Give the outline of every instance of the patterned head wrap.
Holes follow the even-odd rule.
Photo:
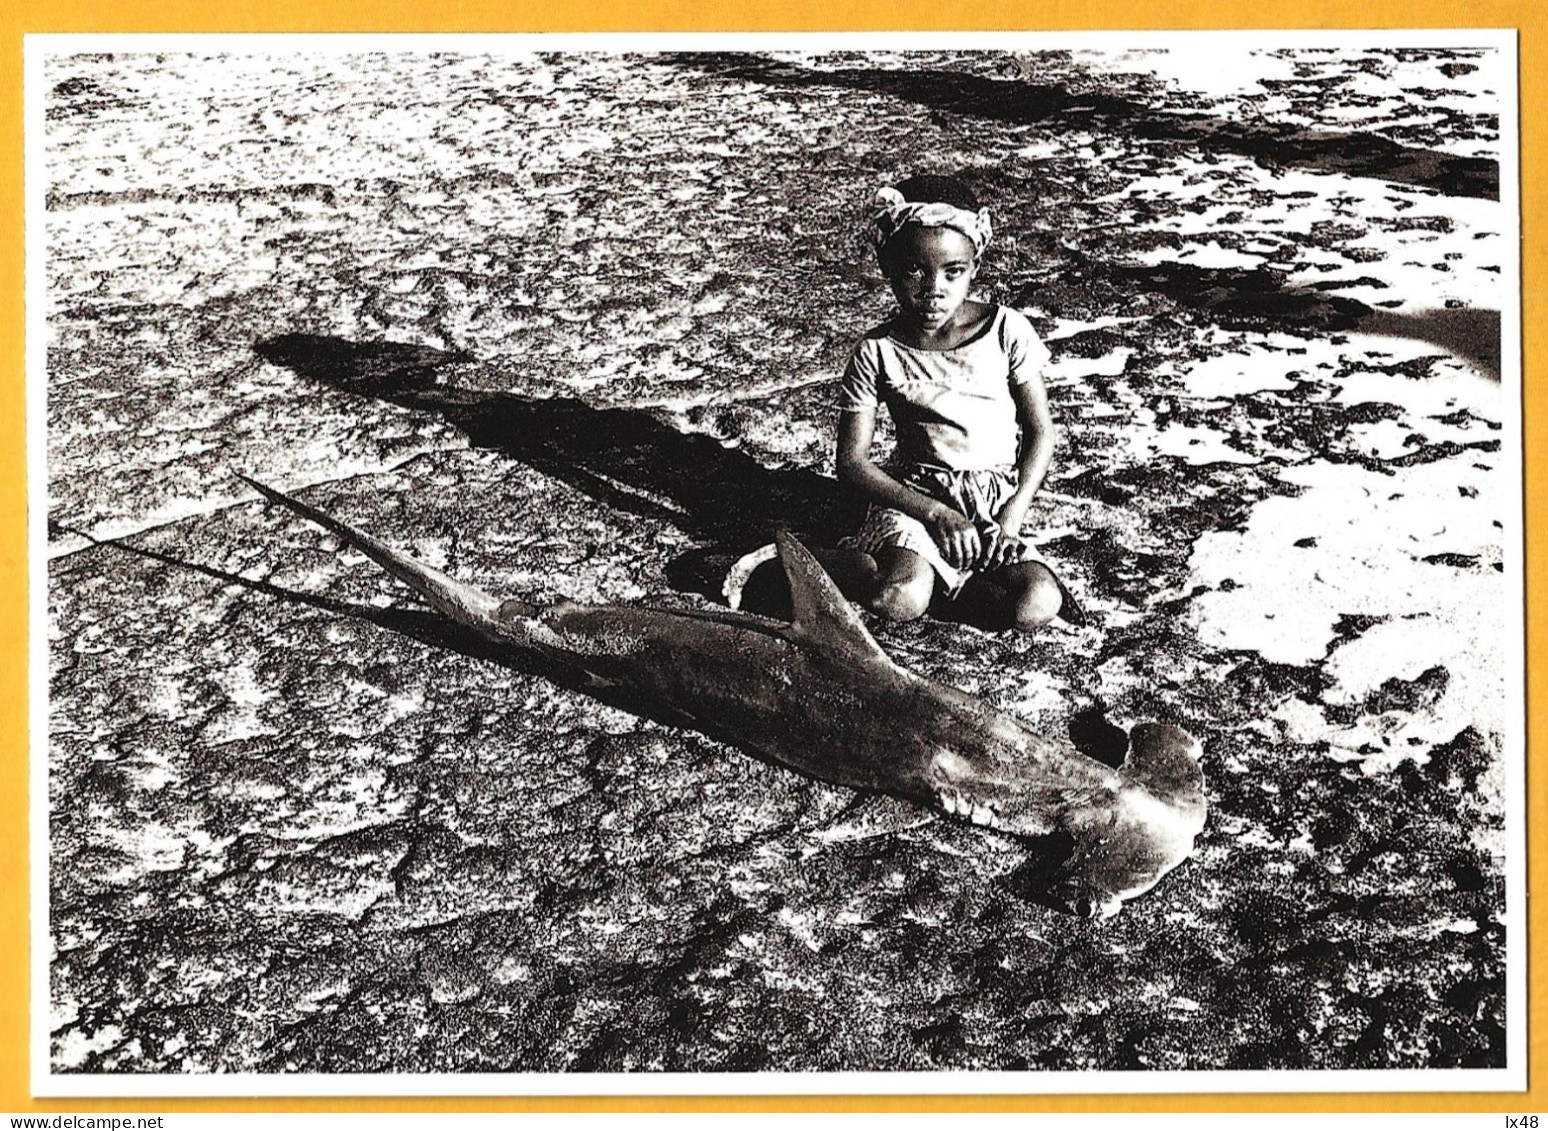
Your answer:
[[[873,229],[873,241],[878,253],[907,224],[916,224],[926,227],[950,227],[964,235],[974,244],[975,256],[981,255],[990,238],[992,232],[988,209],[980,209],[976,213],[942,202],[927,202],[907,201],[897,189],[885,187],[878,191],[868,213]]]

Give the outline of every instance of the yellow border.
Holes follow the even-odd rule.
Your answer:
[[[715,1111],[904,1110],[951,1111],[1439,1111],[1519,1113],[1546,1110],[1544,996],[1530,983],[1529,1063],[1533,1090],[1527,1094],[1374,1094],[989,1097],[720,1097],[437,1099],[32,1100],[29,1092],[27,843],[26,516],[24,443],[22,35],[35,32],[317,32],[753,30],[1105,30],[1109,29],[1519,27],[1520,103],[1524,109],[1548,105],[1548,31],[1529,0],[1175,0],[1142,7],[1129,0],[1011,0],[991,5],[892,0],[839,5],[827,0],[747,0],[719,5],[677,0],[465,0],[404,5],[395,0],[271,0],[248,11],[191,0],[31,0],[0,17],[0,135],[0,214],[7,237],[0,252],[0,304],[6,332],[0,340],[0,637],[5,657],[0,668],[0,944],[0,1112],[378,1111]],[[1525,478],[1528,516],[1548,508],[1548,474],[1540,454],[1548,451],[1548,391],[1535,373],[1548,331],[1539,315],[1548,274],[1548,246],[1538,236],[1544,216],[1544,117],[1522,113]],[[1542,876],[1545,832],[1541,774],[1528,774],[1529,891]],[[1535,750],[1548,724],[1548,683],[1529,665],[1528,747]],[[1545,541],[1528,523],[1526,577],[1531,598],[1545,584]],[[1541,655],[1548,626],[1541,600],[1528,600],[1528,657]],[[1530,955],[1535,969],[1545,939],[1544,907],[1529,902]]]

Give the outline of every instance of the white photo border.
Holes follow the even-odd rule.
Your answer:
[[[1526,740],[1525,608],[1502,643],[1510,690],[1505,714],[1518,728],[1504,736],[1506,791],[1506,1064],[1496,1069],[880,1072],[395,1074],[87,1074],[53,1072],[49,1047],[50,959],[47,644],[47,442],[44,68],[47,58],[84,52],[217,51],[228,53],[473,52],[514,56],[560,52],[811,51],[1139,49],[1173,47],[1207,38],[1223,46],[1298,47],[1478,48],[1499,52],[1500,192],[1502,228],[1519,252],[1501,264],[1502,313],[1502,474],[1514,484],[1517,522],[1503,531],[1505,589],[1526,595],[1522,393],[1518,47],[1515,29],[1293,30],[1275,31],[813,32],[487,33],[198,33],[29,34],[24,37],[24,163],[29,615],[31,1008],[30,1081],[36,1097],[466,1096],[789,1095],[805,1094],[928,1095],[1440,1092],[1525,1091],[1527,1087]]]

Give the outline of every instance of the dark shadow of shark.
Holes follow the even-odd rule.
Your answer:
[[[531,397],[454,385],[459,367],[475,360],[466,354],[388,343],[358,343],[322,336],[292,334],[261,341],[254,349],[266,360],[333,387],[440,417],[465,434],[473,446],[493,450],[574,486],[609,506],[676,526],[693,537],[728,547],[766,543],[769,531],[782,525],[819,542],[847,532],[842,524],[852,500],[836,481],[809,470],[770,471],[749,455],[702,434],[684,433],[645,409],[595,407],[575,397]]]

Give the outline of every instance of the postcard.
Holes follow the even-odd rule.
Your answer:
[[[33,593],[33,1089],[38,1096],[1505,1091],[1526,1087],[1522,452],[1516,50],[1511,32],[417,36],[30,36],[26,39],[28,342]]]

